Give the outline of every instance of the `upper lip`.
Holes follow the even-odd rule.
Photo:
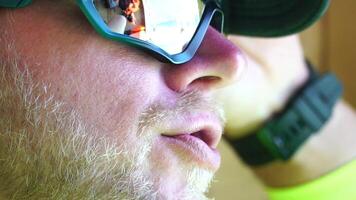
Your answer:
[[[215,149],[220,141],[222,134],[222,125],[220,121],[217,116],[206,114],[196,114],[193,116],[186,116],[179,119],[172,124],[168,129],[163,131],[160,135],[172,137],[187,134],[198,138],[205,142],[210,148]]]

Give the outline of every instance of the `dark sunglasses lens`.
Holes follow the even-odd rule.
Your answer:
[[[94,5],[102,18],[102,19],[112,32],[119,34],[124,34],[153,44],[159,47],[171,55],[181,53],[192,38],[200,22],[205,5],[201,0],[93,0]]]

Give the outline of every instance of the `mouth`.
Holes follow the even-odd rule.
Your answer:
[[[197,117],[193,117],[183,118],[186,120],[179,121],[167,131],[161,134],[162,138],[172,149],[177,150],[179,155],[183,155],[184,159],[198,163],[198,165],[214,170],[218,169],[220,165],[220,154],[216,149],[222,135],[222,126],[220,122],[214,116],[206,115],[200,115]]]

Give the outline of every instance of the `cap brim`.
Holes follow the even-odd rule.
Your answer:
[[[296,33],[301,31],[308,27],[320,18],[326,11],[329,5],[329,0],[223,0],[222,4],[225,15],[225,30],[229,33],[252,36],[269,37],[274,37],[287,35]]]

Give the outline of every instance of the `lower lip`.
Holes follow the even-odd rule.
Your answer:
[[[164,141],[166,142],[175,149],[180,150],[179,155],[188,156],[182,159],[184,159],[197,162],[199,166],[215,171],[219,168],[220,164],[220,160],[221,158],[219,152],[215,149],[210,148],[205,142],[198,138],[189,134],[182,134],[175,136],[163,136]],[[183,154],[180,153],[183,152]]]

